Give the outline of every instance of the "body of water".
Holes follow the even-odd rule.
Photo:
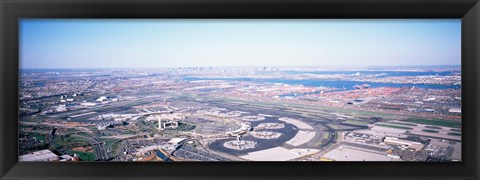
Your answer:
[[[157,150],[155,150],[157,156],[163,160],[166,161],[170,161],[172,160],[168,158],[167,155],[163,154],[161,151]]]
[[[333,74],[354,75],[377,75],[377,77],[401,76],[445,76],[454,75],[461,72],[441,71],[443,72],[429,71],[283,71],[284,73],[293,74],[322,74],[320,75]]]
[[[339,81],[333,80],[316,80],[308,79],[304,80],[284,79],[275,79],[253,78],[204,78],[190,77],[186,77],[182,80],[192,81],[201,80],[213,80],[236,81],[254,82],[267,83],[280,83],[292,85],[301,85],[314,87],[318,87],[322,86],[327,87],[331,87],[340,89],[351,90],[355,88],[353,86],[357,85],[366,84],[370,85],[370,88],[383,87],[411,87],[415,86],[417,88],[442,89],[453,88],[459,89],[462,87],[459,85],[449,85],[427,84],[403,84],[389,83],[367,82],[351,81],[337,80]]]

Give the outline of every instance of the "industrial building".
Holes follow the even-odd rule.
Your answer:
[[[421,150],[423,148],[423,144],[421,143],[407,140],[399,139],[395,137],[385,137],[384,142],[386,143],[384,144],[395,145],[399,145],[406,148],[415,150],[416,151]]]
[[[55,154],[51,151],[47,149],[43,150],[37,151],[31,153],[19,156],[19,161],[78,161],[78,159],[75,155],[75,157],[73,157],[69,155],[65,155],[59,156]]]
[[[97,129],[100,130],[104,130],[108,128],[108,127],[112,127],[122,125],[124,125],[124,122],[120,121],[109,121],[107,122],[102,122],[97,124]]]
[[[100,102],[102,102],[107,100],[109,99],[105,96],[102,96],[95,101]]]
[[[186,138],[172,138],[169,142],[168,140],[168,144],[173,146],[173,149],[175,149],[181,145],[186,141]]]
[[[174,129],[178,128],[179,124],[179,122],[178,121],[164,120],[159,120],[159,124],[158,122],[159,127],[157,127],[161,130],[166,129]]]
[[[185,119],[185,117],[178,113],[173,113],[171,114],[164,114],[154,115],[155,119],[156,117],[158,121],[158,129],[162,130],[167,129],[174,129],[178,128],[179,124],[179,123],[177,120]]]
[[[19,156],[19,161],[58,161],[59,159],[59,157],[48,149],[44,150],[42,150]]]

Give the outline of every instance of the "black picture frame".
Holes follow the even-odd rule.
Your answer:
[[[480,91],[479,87],[480,53],[480,4],[478,0],[242,0],[113,0],[109,1],[103,0],[40,0],[36,1],[26,0],[1,0],[0,5],[1,26],[0,97],[0,178],[5,179],[78,179],[90,178],[115,179],[145,179],[149,178],[160,179],[421,179],[479,179],[480,146],[479,139],[479,113]],[[462,114],[463,118],[462,129],[462,162],[435,163],[421,162],[277,162],[183,162],[176,163],[126,162],[84,162],[80,163],[30,162],[18,162],[18,61],[19,57],[18,42],[18,18],[220,18],[225,19],[234,18],[249,19],[254,18],[281,19],[342,18],[357,19],[361,18],[390,19],[462,18]]]

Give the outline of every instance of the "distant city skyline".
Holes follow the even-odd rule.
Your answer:
[[[40,19],[20,19],[20,69],[89,68],[142,68],[187,67],[291,66],[400,66],[423,65],[461,65],[461,19],[411,20],[132,20],[106,20]]]

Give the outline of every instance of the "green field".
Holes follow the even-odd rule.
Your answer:
[[[116,152],[116,150],[120,143],[120,141],[116,139],[102,139],[102,141],[106,144],[104,145],[108,148],[107,149],[111,151],[115,154]]]
[[[330,138],[330,133],[328,132],[324,132],[323,136],[323,140],[324,138],[325,140]]]
[[[341,130],[354,128],[351,126],[342,125],[332,124],[324,124],[327,126],[335,130]]]
[[[409,130],[413,129],[413,128],[401,126],[392,125],[382,124],[376,124],[376,126],[387,127],[401,129]]]
[[[25,122],[37,122],[45,120],[47,118],[44,116],[35,115],[26,117],[20,119],[20,122],[24,121]]]
[[[114,154],[118,154],[121,152],[118,152],[119,148],[120,144],[121,146],[121,141],[117,141],[119,142],[113,144],[111,148],[111,150],[113,153]]]
[[[77,154],[78,157],[84,161],[95,161],[96,159],[95,155],[93,154],[95,153],[83,152],[79,151],[75,151],[71,150],[70,152],[69,150],[69,154],[72,154],[73,157],[73,154]]]
[[[64,137],[63,139],[64,143],[79,142],[83,142],[88,144],[91,143],[87,140],[83,138],[76,136],[70,136],[68,137]]]
[[[423,132],[436,133],[438,133],[438,131],[434,130],[426,129],[422,129]]]
[[[325,132],[321,132],[323,133],[322,140],[318,141],[313,145],[315,146],[320,146],[324,144],[324,141],[328,140],[330,137],[330,133],[327,131],[323,131]]]
[[[457,136],[461,136],[461,133],[447,133],[448,135]]]
[[[210,100],[225,101],[234,101],[239,102],[246,103],[250,105],[254,105],[273,108],[271,107],[284,107],[281,105],[289,105],[290,108],[300,108],[304,110],[302,111],[310,112],[314,112],[318,113],[318,111],[323,111],[323,113],[331,112],[332,111],[342,113],[350,114],[354,113],[358,115],[361,115],[369,117],[374,116],[378,117],[382,117],[384,119],[390,119],[397,118],[399,117],[397,115],[377,112],[372,112],[355,110],[345,109],[334,107],[326,107],[315,105],[315,106],[299,104],[290,103],[268,102],[248,101],[243,99],[227,98],[213,98],[209,97],[211,98],[205,98]],[[314,110],[312,111],[306,111],[307,110]]]
[[[29,134],[31,137],[35,137],[37,141],[46,143],[46,134],[33,133],[29,133]]]
[[[430,125],[438,126],[449,127],[454,127],[456,128],[461,127],[461,123],[459,122],[449,121],[445,120],[441,120],[425,119],[408,119],[403,121],[409,122],[421,124]]]
[[[398,125],[411,126],[418,126],[415,124],[408,123],[396,122],[384,122],[382,123],[394,124]]]
[[[356,125],[366,125],[370,123],[370,122],[363,121],[351,120],[346,120],[342,122],[344,123]]]
[[[19,129],[31,127],[30,125],[20,124],[19,125]]]

